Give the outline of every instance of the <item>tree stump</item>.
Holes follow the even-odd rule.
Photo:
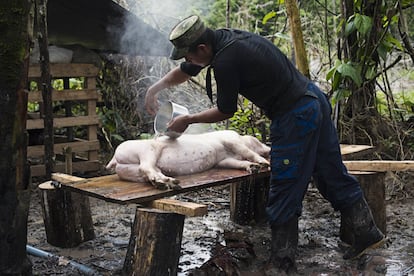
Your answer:
[[[185,216],[178,214],[155,209],[137,208],[128,248],[123,268],[123,272],[127,275],[176,275],[178,267]]]
[[[95,238],[92,219],[89,202],[89,198],[87,196],[63,190],[64,189],[56,188],[50,183],[53,181],[48,181],[39,185],[41,203],[46,234],[48,243],[57,247],[66,248],[74,247],[85,241],[87,241]]]
[[[267,200],[269,184],[269,177],[258,178],[250,177],[252,178],[231,185],[230,196],[231,194],[230,203],[230,219],[234,222],[241,225],[249,225],[262,223],[267,220],[265,210]]]
[[[385,172],[370,172],[354,171],[349,173],[356,177],[360,183],[365,197],[368,204],[370,208],[375,222],[378,228],[386,235],[386,214],[385,191]],[[341,217],[340,236],[341,240],[350,243],[353,239],[350,227],[344,223],[343,219]]]

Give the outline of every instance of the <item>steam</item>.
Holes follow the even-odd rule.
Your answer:
[[[131,54],[135,54],[139,51],[144,53],[149,56],[169,56],[172,46],[168,39],[169,32],[179,21],[188,16],[201,13],[199,7],[207,7],[209,1],[203,0],[164,0],[160,1],[146,0],[136,1],[138,0],[127,0],[125,6],[132,14],[123,23],[123,29],[121,39],[121,52]],[[145,22],[146,24],[139,23],[139,21]]]

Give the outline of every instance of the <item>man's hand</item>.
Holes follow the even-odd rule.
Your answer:
[[[148,89],[145,97],[145,101],[144,106],[147,112],[152,115],[156,115],[158,110],[159,106],[157,99],[158,98],[157,94],[164,89],[180,84],[190,79],[192,77],[183,72],[178,65],[177,67],[168,72],[164,77],[159,80],[150,87]]]
[[[190,123],[189,116],[190,115],[182,115],[175,117],[167,124],[168,130],[174,131],[179,133],[183,133],[187,128]]]

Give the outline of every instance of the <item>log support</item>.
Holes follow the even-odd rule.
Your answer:
[[[55,187],[51,185],[51,181],[49,181],[39,185],[40,196],[47,241],[50,244],[58,247],[67,248],[75,247],[81,243],[95,238],[92,219],[88,197],[80,194],[67,191]]]
[[[242,225],[251,225],[263,223],[266,221],[266,217],[265,208],[267,199],[269,184],[269,177],[256,178],[252,177],[252,178],[235,183],[230,187],[230,219],[235,223]]]
[[[177,274],[185,216],[180,214],[153,209],[141,208],[137,208],[134,221],[123,269],[124,275],[175,275]]]

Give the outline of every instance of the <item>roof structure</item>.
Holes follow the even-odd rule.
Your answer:
[[[48,0],[48,31],[49,43],[62,46],[69,45],[78,44],[90,49],[130,55],[145,56],[168,56],[172,47],[168,40],[168,35],[160,32],[144,22],[134,14],[124,8],[111,0]]]

